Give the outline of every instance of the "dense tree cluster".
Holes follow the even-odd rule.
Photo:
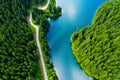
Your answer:
[[[47,9],[48,10],[42,11],[44,10],[40,10],[36,8],[33,9],[33,14],[32,12],[33,18],[34,25],[35,24],[39,26],[39,38],[41,45],[44,58],[46,65],[47,72],[48,74],[49,80],[58,80],[58,78],[55,71],[54,71],[52,62],[50,60],[50,52],[47,40],[46,39],[46,35],[48,31],[50,24],[48,20],[46,19],[51,18],[52,20],[56,20],[60,15],[61,17],[61,9],[59,6],[60,10],[56,12],[54,12],[54,9],[55,10],[59,7],[56,7],[56,3],[55,0],[50,0],[50,3]],[[53,9],[53,12],[52,10],[50,9]]]
[[[37,5],[44,6],[47,2],[49,0],[33,0],[35,1],[35,5]]]
[[[73,54],[74,54],[78,62],[84,71],[90,76],[94,77],[95,79],[104,80],[120,80],[120,2],[119,0],[113,1],[114,0],[106,2],[97,10],[97,11],[94,17],[92,24],[88,26],[85,28],[78,30],[72,35],[71,40]]]
[[[54,0],[50,0],[50,3],[48,7],[49,12],[48,10],[49,16],[52,20],[55,20],[59,18],[60,15],[61,17],[61,12],[62,10],[60,6],[57,6],[56,8],[56,1]]]
[[[33,34],[33,30],[32,26],[28,25],[27,20],[27,16],[29,15],[29,11],[33,11],[33,17],[35,24],[41,25],[40,26],[40,41],[42,45],[43,53],[46,65],[49,78],[49,80],[58,80],[58,79],[55,72],[53,68],[52,62],[50,62],[49,49],[48,44],[45,37],[47,32],[50,25],[50,24],[47,19],[49,17],[54,20],[58,18],[61,14],[61,9],[60,7],[56,7],[56,3],[55,0],[50,0],[50,3],[48,9],[45,11],[39,10],[36,8],[32,6],[35,6],[37,4],[44,4],[43,2],[47,3],[47,0],[6,0],[0,0],[0,41],[0,80],[39,80],[37,79],[42,80],[42,75],[39,63],[39,59],[36,46],[34,41]],[[33,10],[32,9],[33,7]]]
[[[35,3],[35,0],[0,0],[0,80],[37,80],[37,78],[38,77],[41,80],[42,80],[40,66],[38,60],[38,55],[36,47],[34,40],[32,31],[31,31],[30,27],[27,22],[28,10],[30,10]],[[37,70],[40,75],[38,75],[37,74]],[[36,74],[38,76],[36,77]],[[40,0],[42,1],[44,0]]]

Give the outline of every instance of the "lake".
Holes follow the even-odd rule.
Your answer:
[[[57,20],[53,22],[54,21],[50,21],[51,25],[49,29],[49,31],[47,35],[47,39],[50,47],[50,53],[52,62],[53,60],[54,69],[55,69],[58,76],[59,80],[94,80],[86,74],[80,67],[73,55],[71,50],[70,39],[71,34],[77,29],[84,27],[91,24],[93,17],[96,11],[103,2],[105,2],[105,0],[57,0],[57,5],[61,6],[62,8],[62,16]]]

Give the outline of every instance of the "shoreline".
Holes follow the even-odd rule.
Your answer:
[[[36,6],[37,11],[38,9],[38,14],[33,8],[33,12],[32,12],[31,11],[28,17],[28,23],[36,30],[33,32],[38,31],[35,33],[38,33],[33,35],[37,35],[35,39],[37,40],[36,42],[39,49],[39,53],[43,53],[38,55],[40,55],[40,61],[43,61],[39,63],[42,64],[40,65],[44,67],[41,68],[43,74],[44,80],[52,79],[55,80],[59,80],[53,65],[51,61],[50,60],[50,52],[48,43],[47,45],[48,41],[46,39],[46,35],[44,34],[47,34],[46,30],[49,29],[50,26],[40,25],[39,23],[34,23],[34,19],[35,21],[36,22],[37,17],[38,17],[40,16],[39,9],[43,11],[43,12],[47,12],[45,11],[47,10],[49,14],[48,14],[45,16],[40,15],[42,16],[40,17],[44,17],[46,19],[45,17],[47,16],[52,19],[55,19],[53,18],[57,19],[60,15],[58,15],[62,12],[61,11],[55,12],[57,13],[52,13],[50,8],[48,7],[50,7],[55,10],[57,9],[60,9],[60,7],[58,8],[55,3],[56,2],[49,2],[52,0],[48,0],[48,4],[47,2],[46,6],[37,8]],[[33,13],[34,16],[32,18],[32,14]],[[38,35],[42,33],[43,33],[43,35]],[[33,21],[32,23],[32,19],[34,17]],[[36,15],[34,15],[35,12]],[[46,29],[43,28],[46,27]],[[50,24],[49,22],[48,25]],[[41,29],[42,27],[42,31]],[[39,42],[39,46],[38,44]],[[55,9],[54,8],[55,6]],[[42,59],[44,60],[41,60]]]

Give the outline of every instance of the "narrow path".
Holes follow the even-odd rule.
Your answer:
[[[50,2],[50,0],[48,0],[47,4],[45,6],[39,7],[38,8],[38,9],[45,10],[48,6]]]
[[[36,38],[35,36],[36,40],[35,38],[37,44],[38,50],[40,56],[40,60],[42,64],[42,67],[44,75],[44,80],[48,80],[48,77],[45,65],[44,59],[42,53],[42,51],[39,40],[39,26],[38,26],[34,24],[33,25],[32,18],[32,11],[29,16],[29,21],[28,21],[30,25],[32,25],[35,29],[35,34]],[[38,9],[44,10],[48,7],[50,0],[48,0],[47,4],[46,5],[42,7],[38,7]]]

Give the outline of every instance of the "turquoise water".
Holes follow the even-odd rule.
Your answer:
[[[78,28],[81,28],[87,26],[85,25],[90,25],[90,24],[95,13],[98,8],[105,0],[57,0],[57,5],[59,5],[61,6],[63,10],[62,13],[63,13],[61,17],[56,21],[53,22],[51,21],[50,20],[51,24],[49,31],[47,35],[47,39],[49,43],[51,55],[51,59],[53,62],[53,64],[59,78],[59,80],[92,80],[92,78],[88,76],[81,70],[79,64],[78,66],[77,62],[74,57],[71,50],[70,39],[71,34]]]

